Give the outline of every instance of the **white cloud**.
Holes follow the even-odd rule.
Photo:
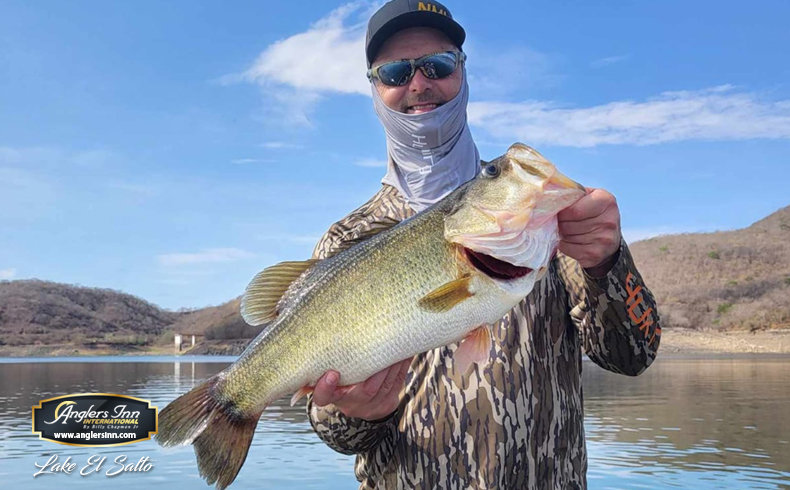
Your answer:
[[[27,222],[36,220],[56,209],[57,193],[56,189],[57,185],[47,173],[11,167],[1,167],[2,163],[10,161],[1,159],[4,148],[0,148],[0,210],[0,224],[8,226],[15,221]],[[27,166],[23,163],[19,163],[23,167]]]
[[[739,140],[757,138],[790,139],[790,100],[770,102],[761,100],[756,94],[736,91],[732,86],[724,85],[703,90],[666,92],[642,102],[621,101],[585,108],[563,108],[547,102],[531,101],[519,103],[495,102],[475,102],[469,104],[469,122],[492,137],[507,142],[520,141],[564,146],[589,147],[604,144],[630,144],[643,145],[686,140]]]
[[[387,160],[376,159],[368,158],[364,158],[366,159],[361,159],[354,162],[354,165],[364,167],[387,167]]]
[[[627,55],[615,55],[617,56],[612,56],[601,58],[594,60],[589,65],[594,68],[600,68],[614,64],[626,60],[630,57]]]
[[[469,70],[470,84],[473,96],[480,97],[469,105],[469,123],[483,130],[476,133],[477,137],[506,144],[518,140],[536,144],[582,147],[610,144],[628,144],[643,145],[686,140],[739,140],[757,138],[790,138],[790,101],[766,101],[757,94],[741,91],[727,85],[699,90],[667,91],[641,101],[623,100],[590,107],[570,107],[548,101],[496,102],[531,85],[552,85],[562,78],[551,68],[561,58],[540,53],[526,47],[502,48],[494,51],[470,42],[466,47],[470,55]],[[316,105],[325,97],[336,94],[353,94],[370,95],[370,86],[364,76],[365,62],[363,51],[366,21],[375,7],[369,2],[360,1],[345,4],[314,23],[306,30],[270,44],[244,73],[223,77],[226,82],[244,81],[259,84],[266,99],[262,120],[275,125],[314,126],[312,114]],[[597,68],[625,61],[630,55],[620,54],[593,60],[590,65]],[[286,148],[279,142],[263,143],[268,148]]]
[[[286,86],[278,86],[264,89],[264,95],[267,100],[263,105],[262,114],[259,120],[268,125],[279,127],[286,126],[313,127],[312,113],[322,97],[319,93],[291,88]]]
[[[153,196],[158,194],[159,190],[156,185],[117,181],[107,183],[107,186],[112,189],[116,189],[140,196]]]
[[[231,160],[231,163],[239,165],[259,163],[270,163],[274,161],[270,159],[247,158],[240,158]]]
[[[10,165],[14,165],[22,163],[27,163],[32,160],[33,161],[41,160],[43,158],[52,159],[54,154],[52,150],[41,148],[24,148],[0,147],[0,164]]]
[[[158,255],[157,258],[160,264],[166,266],[175,266],[201,264],[209,263],[230,262],[255,257],[255,254],[249,252],[238,248],[213,248],[194,253],[175,253]]]
[[[74,166],[94,168],[105,166],[113,162],[119,161],[122,156],[112,151],[104,149],[95,149],[74,151],[47,147],[0,147],[0,165],[17,165],[34,166],[42,168],[53,167]]]
[[[220,83],[250,82],[259,85],[266,99],[262,121],[276,125],[313,126],[311,115],[315,107],[324,94],[332,93],[369,95],[370,87],[365,75],[366,65],[364,53],[364,43],[366,24],[373,8],[369,2],[358,1],[342,5],[314,23],[305,31],[280,40],[268,46],[248,69],[239,74],[231,74],[220,78]]]
[[[334,92],[368,94],[370,90],[365,74],[364,42],[365,32],[365,21],[360,21],[347,25],[351,17],[363,15],[368,12],[367,3],[355,2],[343,5],[315,23],[306,31],[276,42],[265,49],[251,67],[242,74],[243,79],[264,85],[281,84],[311,92]]]
[[[304,146],[297,144],[279,141],[270,141],[266,142],[260,144],[259,146],[263,148],[272,149],[300,149]]]
[[[0,280],[9,280],[13,279],[16,275],[17,271],[15,268],[10,268],[6,269],[0,269]]]
[[[0,147],[0,165],[32,167],[50,167],[66,165],[81,161],[83,157],[90,154],[92,151],[74,152],[70,152],[56,148],[42,147]]]
[[[464,49],[468,56],[467,69],[470,89],[470,93],[474,96],[482,94],[487,98],[503,97],[512,94],[531,90],[537,87],[552,87],[557,85],[565,78],[559,74],[555,67],[560,57],[539,52],[524,46],[485,46],[478,43],[470,42],[465,44]]]
[[[100,149],[98,150],[88,150],[75,152],[69,155],[70,161],[77,165],[90,168],[103,167],[116,161],[121,157],[113,151]]]

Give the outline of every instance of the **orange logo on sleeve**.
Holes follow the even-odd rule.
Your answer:
[[[650,335],[649,343],[652,344],[657,336],[662,332],[659,325],[650,334],[650,328],[654,323],[651,317],[653,311],[652,307],[647,309],[640,317],[637,317],[635,311],[637,306],[643,302],[643,297],[641,293],[642,289],[641,285],[634,285],[635,282],[632,274],[629,272],[627,276],[625,285],[628,296],[626,302],[628,315],[632,323],[639,326],[639,330],[643,333],[646,338]]]

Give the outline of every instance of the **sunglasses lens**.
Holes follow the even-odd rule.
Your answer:
[[[421,70],[426,77],[430,79],[442,79],[452,74],[457,67],[459,54],[454,52],[446,52],[431,55],[415,60],[414,59],[415,67]],[[380,65],[376,68],[374,76],[378,78],[383,84],[390,86],[402,86],[407,84],[413,77],[411,61],[395,61]]]
[[[390,86],[401,86],[406,84],[411,78],[411,64],[407,61],[398,61],[394,62],[386,63],[378,67],[377,75],[381,82]]]
[[[425,76],[430,79],[439,79],[444,78],[450,75],[455,71],[457,64],[457,56],[453,53],[440,53],[426,58],[422,61],[421,66],[422,71]]]

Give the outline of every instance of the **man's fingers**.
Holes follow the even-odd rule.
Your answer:
[[[399,371],[399,375],[402,375],[404,381],[409,368],[410,367],[413,360],[413,356],[402,361],[401,362],[400,370]]]
[[[373,375],[363,382],[362,388],[362,392],[370,398],[374,397],[378,392],[385,381],[389,373],[392,369],[392,367],[389,367]]]
[[[375,396],[371,401],[372,406],[389,400],[392,404],[397,400],[397,396],[400,390],[405,383],[406,375],[412,359],[407,359],[392,366],[388,369],[387,376]]]
[[[405,382],[406,377],[412,358],[408,358],[373,375],[361,384],[346,386],[338,386],[339,378],[339,373],[332,370],[326,372],[316,383],[313,393],[313,403],[318,406],[322,406],[332,403],[345,406],[349,403],[353,405],[363,403],[373,405],[385,399],[393,393],[397,394]]]
[[[619,217],[615,212],[610,210],[597,218],[580,221],[573,221],[559,222],[557,227],[563,240],[576,236],[598,234],[615,234],[619,229]]]
[[[322,406],[335,402],[345,394],[345,390],[339,389],[337,385],[339,381],[339,373],[330,370],[325,373],[318,381],[315,386],[313,393],[313,402],[315,405]]]
[[[393,391],[397,391],[400,387],[395,387],[397,379],[398,379],[400,370],[400,365],[394,365],[389,368],[387,375],[384,381],[376,394],[376,398],[381,399],[387,396]]]
[[[566,239],[570,237],[581,235],[585,235],[595,231],[599,228],[594,220],[585,220],[581,221],[569,221],[559,222],[558,229],[562,238]]]
[[[583,268],[589,268],[597,265],[611,255],[601,244],[577,244],[565,242],[561,242],[558,249],[564,254],[575,259]]]
[[[393,388],[397,378],[402,375],[405,380],[405,374],[411,362],[411,358],[399,362],[377,373],[364,382],[362,389],[365,394],[372,398],[374,397],[379,398],[383,394],[389,393]]]
[[[588,235],[577,235],[569,237],[562,236],[560,243],[560,251],[567,255],[566,251],[561,248],[567,245],[573,245],[586,246],[595,245],[597,242],[596,238]]]
[[[614,196],[605,190],[599,189],[592,189],[583,197],[571,206],[563,210],[558,213],[558,219],[560,222],[569,221],[581,221],[599,216],[605,212],[610,206],[616,203]]]
[[[559,249],[562,253],[568,256],[576,259],[582,267],[587,267],[594,264],[590,264],[591,260],[586,254],[587,246],[585,245],[579,245],[573,244],[566,242],[560,242]]]

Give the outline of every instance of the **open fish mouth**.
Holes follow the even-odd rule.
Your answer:
[[[463,251],[466,257],[473,266],[481,272],[494,279],[505,280],[510,280],[519,278],[525,276],[534,270],[527,267],[517,266],[488,255],[463,247]]]

